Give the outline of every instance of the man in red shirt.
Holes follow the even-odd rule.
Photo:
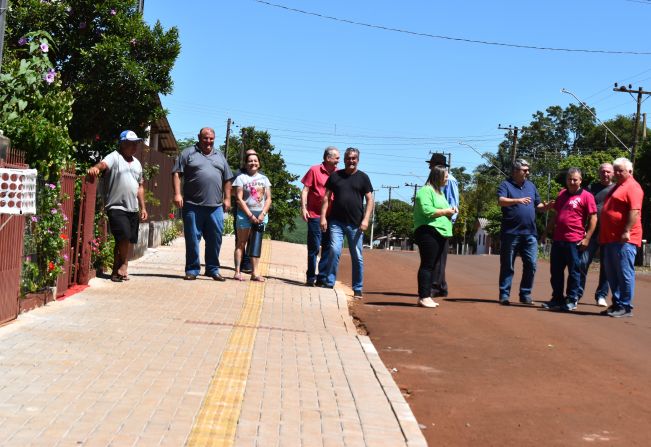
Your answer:
[[[581,254],[588,247],[597,222],[597,208],[594,197],[591,193],[581,188],[582,176],[581,170],[575,167],[568,169],[566,177],[566,188],[559,193],[554,203],[555,218],[550,221],[547,231],[549,234],[553,228],[553,241],[550,258],[550,266],[552,291],[552,300],[542,305],[547,308],[571,311],[575,309],[582,290],[580,286],[581,278]],[[567,287],[564,295],[564,273],[566,266],[568,273]]]
[[[604,258],[605,270],[612,293],[612,306],[603,313],[612,317],[632,317],[632,306],[635,284],[635,273],[634,264],[637,248],[641,246],[642,236],[642,230],[640,213],[644,195],[641,186],[632,176],[633,168],[632,164],[627,158],[618,158],[613,163],[616,184],[604,203],[601,216],[599,241],[604,248]]]
[[[322,204],[325,193],[325,184],[331,173],[335,171],[340,157],[338,148],[330,146],[325,149],[323,156],[323,162],[310,168],[301,181],[304,186],[301,195],[302,218],[308,224],[307,245],[308,251],[306,281],[306,286],[321,286],[328,284],[326,276],[330,249],[330,231],[321,232],[320,221]],[[316,271],[319,250],[321,250],[321,256],[318,265],[318,275]]]

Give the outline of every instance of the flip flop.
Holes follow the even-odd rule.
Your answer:
[[[110,278],[112,282],[123,282],[124,280],[122,276],[117,274],[111,275],[111,278]]]
[[[239,281],[245,281],[245,279],[243,278],[241,273],[238,273],[234,275],[233,279]]]
[[[259,282],[264,282],[267,280],[262,276],[254,276],[252,275],[250,280],[252,281]]]
[[[118,275],[121,277],[122,281],[128,281],[131,279],[126,275]]]

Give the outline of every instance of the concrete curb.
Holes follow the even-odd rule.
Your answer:
[[[404,397],[400,391],[392,376],[383,363],[377,351],[368,336],[357,335],[357,338],[392,409],[403,433],[407,445],[411,447],[427,447],[427,443],[420,429],[417,421]]]

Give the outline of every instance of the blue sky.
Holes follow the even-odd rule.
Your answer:
[[[634,98],[611,90],[614,82],[651,88],[651,55],[626,55],[534,50],[451,41],[382,30],[300,14],[249,0],[219,1],[186,1],[157,0],[145,2],[145,18],[150,24],[159,19],[165,28],[179,27],[182,50],[173,72],[174,93],[162,99],[176,138],[192,137],[203,126],[213,126],[222,142],[228,116],[239,126],[251,126],[270,132],[274,146],[281,151],[291,172],[301,176],[310,165],[318,163],[326,146],[357,147],[361,150],[360,168],[369,174],[379,200],[386,200],[389,191],[381,186],[402,186],[391,197],[409,201],[414,191],[403,184],[424,182],[429,151],[452,153],[452,165],[472,171],[483,160],[457,141],[466,141],[481,152],[495,151],[504,134],[497,125],[526,125],[534,112],[555,104],[565,106],[575,99],[559,91],[564,86],[596,109],[601,120],[636,111]],[[651,2],[627,0],[465,1],[273,0],[285,6],[349,20],[416,32],[477,40],[546,47],[618,51],[651,52],[646,23],[651,14]]]

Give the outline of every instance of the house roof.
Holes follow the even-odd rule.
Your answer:
[[[479,224],[479,228],[484,229],[487,227],[490,221],[486,218],[483,218],[481,217],[477,219],[477,223]]]

